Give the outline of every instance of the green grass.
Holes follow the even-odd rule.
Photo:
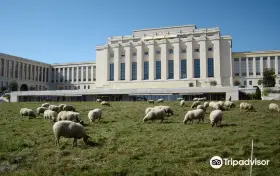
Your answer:
[[[210,168],[209,162],[210,158],[216,155],[236,159],[250,159],[251,145],[251,140],[254,139],[254,153],[256,158],[270,161],[269,166],[253,166],[253,175],[276,175],[280,175],[280,113],[273,113],[268,111],[269,101],[251,101],[258,112],[240,112],[238,107],[224,112],[223,124],[230,124],[221,128],[212,128],[209,122],[209,111],[205,117],[205,122],[201,124],[184,125],[182,121],[185,114],[190,108],[190,102],[184,107],[179,107],[179,102],[169,102],[163,103],[171,106],[176,113],[163,123],[143,123],[144,112],[147,107],[152,106],[144,102],[112,102],[112,107],[104,107],[102,120],[98,123],[90,124],[87,115],[88,111],[95,108],[103,108],[96,102],[68,103],[76,106],[86,124],[85,128],[95,144],[94,146],[83,146],[82,140],[78,140],[78,146],[73,148],[72,145],[73,139],[60,138],[60,147],[55,146],[54,137],[52,130],[52,123],[39,117],[35,119],[21,118],[19,114],[20,108],[25,107],[34,109],[42,103],[0,103],[0,175],[47,175],[51,176],[66,175],[87,175],[91,176],[96,175],[190,175],[196,176],[229,175],[234,176],[249,175],[249,166],[223,166],[219,169]]]

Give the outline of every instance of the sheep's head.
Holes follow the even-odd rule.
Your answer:
[[[85,134],[83,138],[84,143],[87,144],[89,140],[91,137],[86,134]]]

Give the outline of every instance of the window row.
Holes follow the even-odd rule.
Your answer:
[[[52,82],[68,82],[77,81],[96,81],[96,79],[94,78],[92,78],[92,68],[93,70],[92,66],[85,66],[81,67],[78,67],[78,70],[77,67],[61,68],[52,68],[52,74],[51,76]],[[83,74],[83,80],[82,79],[82,72]],[[78,74],[78,79],[77,77]],[[93,74],[94,76],[94,73]]]

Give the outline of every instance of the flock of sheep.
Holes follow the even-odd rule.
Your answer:
[[[90,137],[85,133],[84,124],[80,117],[80,113],[76,112],[76,108],[71,105],[61,104],[57,106],[44,103],[34,111],[33,109],[23,108],[20,110],[20,114],[23,118],[25,116],[29,116],[29,118],[36,118],[37,115],[43,114],[43,118],[54,122],[53,126],[53,130],[55,138],[55,144],[59,146],[59,141],[60,137],[70,138],[74,138],[73,146],[77,146],[77,140],[82,138],[85,144],[87,144]],[[204,121],[204,117],[208,107],[211,111],[209,117],[212,128],[215,124],[216,126],[220,125],[223,118],[223,112],[232,108],[236,107],[235,103],[231,101],[206,102],[204,98],[200,98],[193,102],[191,106],[192,110],[189,110],[185,115],[183,121],[184,124],[193,123],[193,120]],[[143,120],[145,122],[149,120],[153,121],[157,120],[161,120],[161,122],[167,117],[174,114],[174,112],[170,106],[159,105],[161,106],[147,107],[145,113]],[[88,111],[88,117],[91,123],[98,119],[98,121],[101,119],[102,113],[101,109],[95,109]],[[253,105],[248,103],[242,102],[240,105],[240,110],[252,111],[256,111]],[[275,103],[269,103],[269,110],[280,112],[279,106]],[[103,106],[111,106],[109,102],[103,101],[96,99]],[[179,106],[185,106],[185,100],[181,98],[176,99],[180,101]],[[156,101],[159,103],[163,103],[164,102],[163,98]],[[154,100],[148,100],[148,103],[154,103]]]

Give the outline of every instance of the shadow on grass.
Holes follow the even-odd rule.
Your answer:
[[[217,126],[223,128],[224,127],[237,126],[236,124],[219,124],[221,125]]]
[[[168,123],[166,124],[175,123],[180,123],[182,122],[170,121],[164,121],[161,123]]]
[[[104,142],[100,142],[88,141],[86,146],[93,147],[99,147],[99,148],[103,146],[104,144]]]

